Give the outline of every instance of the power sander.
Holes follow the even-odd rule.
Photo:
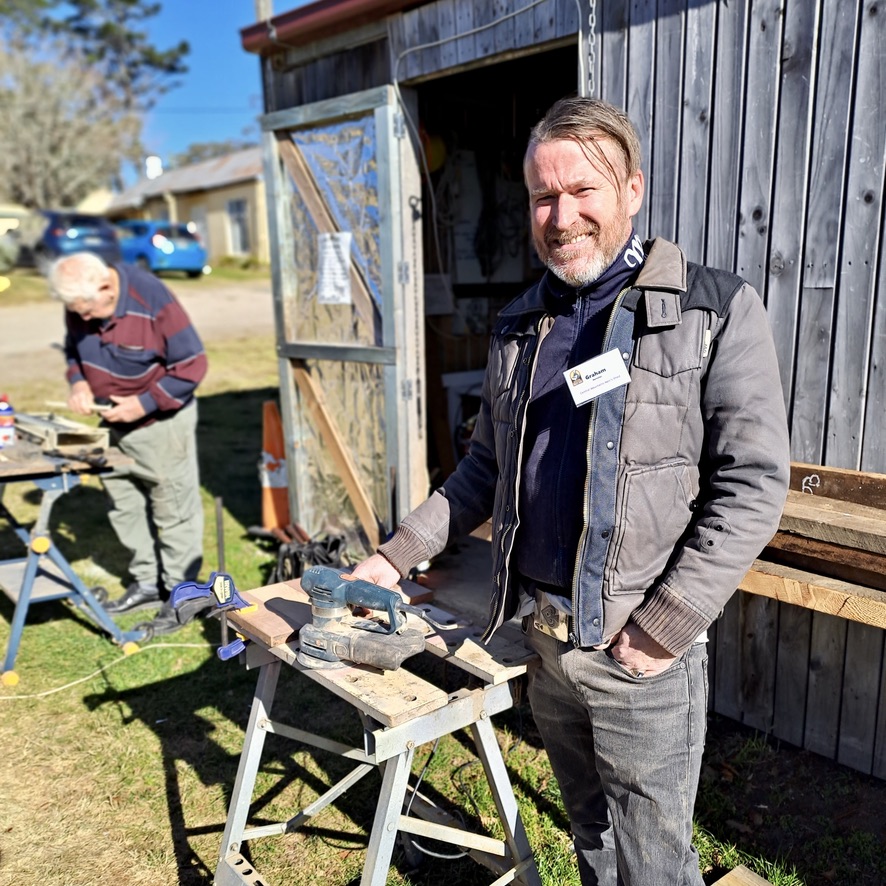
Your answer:
[[[314,566],[304,572],[301,578],[301,587],[310,596],[312,623],[304,625],[299,632],[300,650],[296,659],[304,666],[314,668],[332,668],[345,666],[345,662],[368,665],[384,670],[397,670],[405,659],[424,650],[424,633],[406,626],[406,613],[414,614],[440,630],[454,629],[459,625],[442,625],[435,622],[419,607],[408,605],[398,593],[361,579],[351,579],[337,569],[325,566]],[[386,613],[387,623],[354,615],[352,607]]]

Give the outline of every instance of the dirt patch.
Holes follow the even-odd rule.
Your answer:
[[[728,719],[714,715],[710,718],[707,748],[696,812],[698,825],[724,839],[730,834],[741,851],[771,860],[778,859],[793,867],[804,886],[882,886],[886,881],[886,782],[864,775],[818,755],[762,736]]]

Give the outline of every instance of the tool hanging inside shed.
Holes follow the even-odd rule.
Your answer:
[[[431,619],[421,608],[406,604],[398,593],[361,579],[352,579],[331,567],[315,566],[305,572],[301,579],[301,587],[310,597],[312,622],[300,628],[298,662],[304,666],[315,668],[343,667],[345,662],[368,665],[385,670],[397,670],[405,659],[424,650],[424,633],[406,626],[406,613],[418,616],[439,630],[453,629],[458,625],[441,625]],[[354,615],[351,607],[386,612],[387,623]]]

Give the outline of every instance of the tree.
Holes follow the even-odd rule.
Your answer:
[[[5,39],[28,40],[37,52],[47,37],[55,37],[69,45],[89,63],[103,72],[107,80],[106,88],[122,96],[127,108],[147,110],[156,102],[157,97],[175,86],[174,78],[188,72],[185,59],[191,49],[185,39],[169,49],[159,49],[148,42],[146,31],[138,27],[160,13],[163,4],[149,0],[0,0],[0,29],[6,30]]]
[[[254,140],[233,138],[219,141],[191,143],[184,152],[173,155],[170,159],[170,168],[179,168],[223,156],[253,147],[257,144]]]
[[[172,48],[161,50],[148,43],[147,34],[137,26],[157,15],[161,9],[161,3],[144,0],[68,0],[60,4],[54,0],[54,5],[67,14],[46,18],[46,25],[61,34],[70,37],[89,65],[98,68],[106,79],[106,88],[120,98],[127,110],[150,110],[160,95],[174,87],[174,78],[186,73],[188,69],[184,61],[190,50],[188,42],[183,40]],[[0,2],[16,2],[16,0],[0,0]]]
[[[43,12],[58,2],[58,0],[0,0],[0,19],[15,21],[24,26],[36,26],[41,22]]]
[[[188,71],[183,59],[190,50],[186,41],[164,51],[153,46],[140,26],[159,12],[162,4],[148,0],[0,0],[0,149],[0,196],[34,206],[70,207],[96,186],[117,183],[124,162],[138,163],[140,155],[141,113],[152,107],[158,96],[175,86],[174,78]]]
[[[0,57],[0,188],[6,198],[30,207],[72,207],[95,188],[113,184],[125,160],[136,162],[139,155],[140,119],[121,98],[106,94],[103,75],[89,68],[82,57],[60,45],[51,47],[45,57],[52,60],[35,60],[32,49],[21,41],[7,45]]]

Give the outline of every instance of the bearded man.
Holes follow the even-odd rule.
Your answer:
[[[620,110],[596,99],[568,98],[557,102],[531,132],[524,167],[535,247],[547,270],[542,279],[503,310],[492,335],[480,411],[468,454],[445,484],[402,521],[394,535],[353,574],[390,588],[415,565],[440,553],[450,542],[492,518],[493,575],[487,640],[507,619],[522,615],[526,639],[541,661],[529,676],[529,702],[563,795],[583,886],[703,886],[692,841],[692,818],[705,734],[707,701],[706,632],[779,524],[788,484],[790,447],[775,350],[761,298],[746,281],[730,273],[690,263],[676,244],[660,239],[643,242],[632,227],[645,193],[635,128]]]

